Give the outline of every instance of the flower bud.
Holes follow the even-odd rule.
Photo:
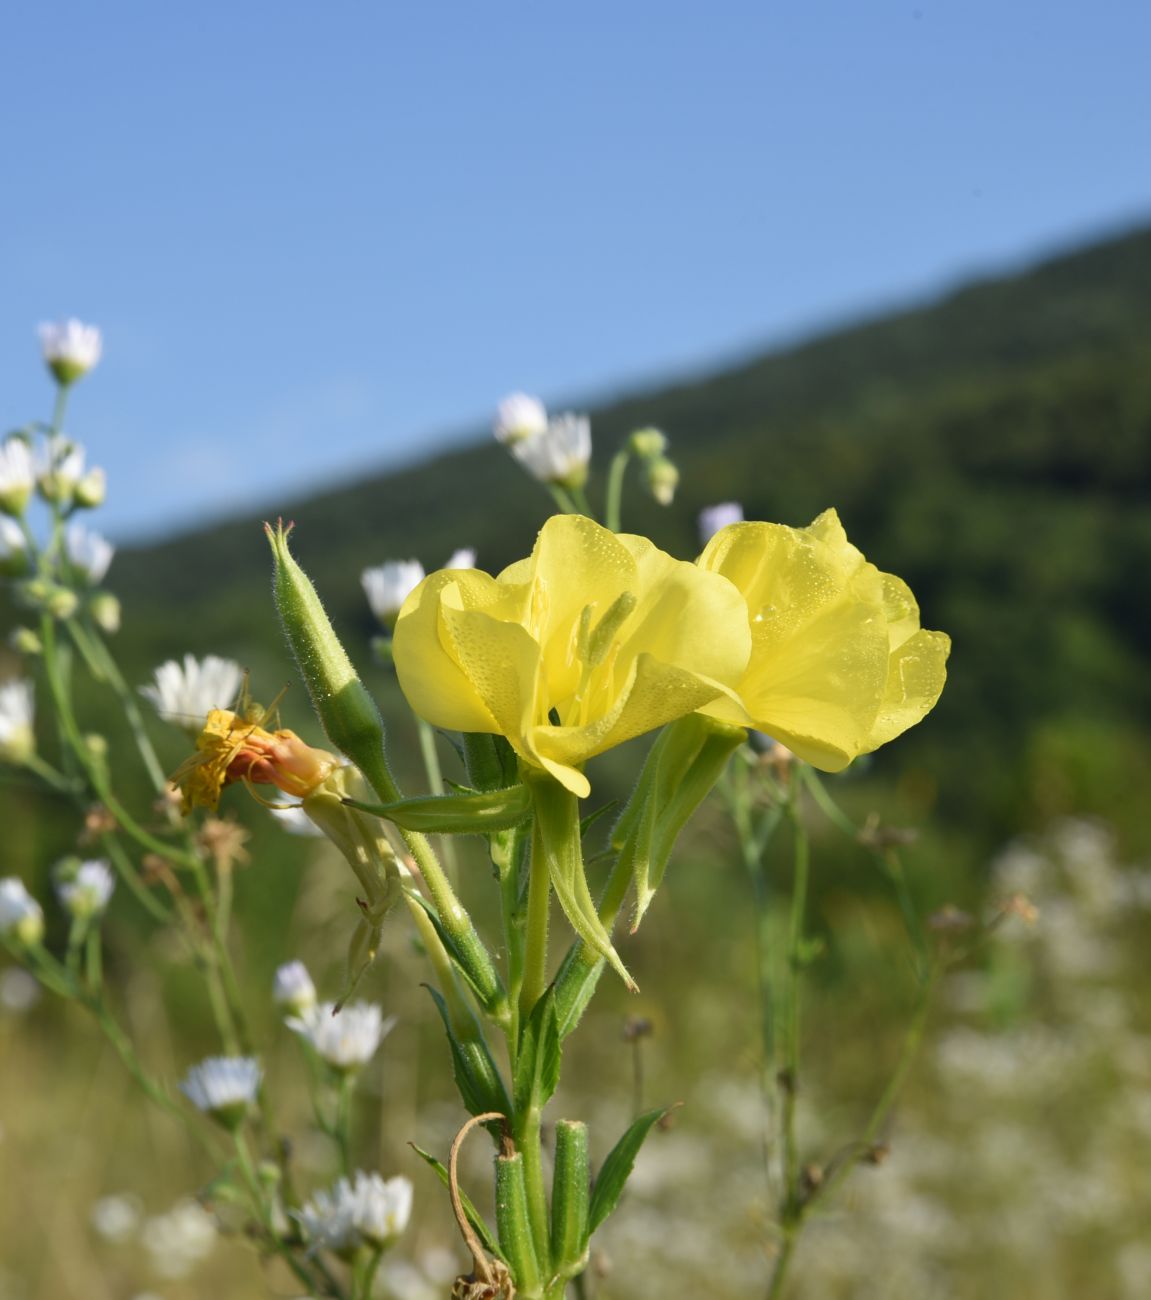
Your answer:
[[[671,506],[679,482],[680,474],[676,465],[664,456],[660,455],[649,460],[647,464],[646,481],[652,496],[661,506]]]
[[[30,565],[24,533],[20,526],[6,516],[0,513],[0,575],[8,577],[22,577],[29,571]]]
[[[107,862],[95,860],[76,863],[72,860],[65,860],[58,872],[56,889],[59,900],[74,920],[86,922],[102,914],[106,908],[115,886],[115,878]]]
[[[16,626],[9,635],[8,642],[12,650],[19,654],[30,656],[35,656],[42,653],[43,647],[40,637],[35,631],[25,626]]]
[[[18,518],[23,516],[30,498],[35,479],[33,458],[27,440],[19,435],[14,435],[6,440],[0,448],[0,513]]]
[[[44,361],[61,387],[69,385],[85,374],[97,364],[102,354],[102,337],[99,329],[73,318],[57,323],[42,323],[38,329]]]
[[[103,504],[106,496],[106,473],[102,468],[96,467],[88,471],[75,485],[73,500],[76,506],[84,508],[96,508]]]
[[[84,448],[59,434],[50,439],[39,460],[37,488],[42,500],[65,508],[71,505],[77,485],[84,476],[85,454]]]
[[[91,595],[88,602],[89,611],[97,626],[108,635],[113,635],[120,630],[121,622],[121,603],[115,595],[106,591],[98,591]]]
[[[317,999],[315,986],[309,973],[303,962],[296,960],[280,965],[275,974],[273,992],[273,999],[276,1005],[286,1011],[298,1016],[315,1005]]]
[[[43,937],[44,929],[43,913],[39,904],[28,892],[22,881],[15,877],[0,878],[0,935],[12,935],[20,943],[30,947],[39,944]]]
[[[651,459],[664,454],[668,444],[668,439],[660,430],[651,427],[633,431],[628,441],[628,447],[633,454],[644,459]]]
[[[0,760],[18,765],[27,761],[35,752],[35,738],[33,729],[34,707],[34,690],[31,681],[13,680],[0,684]]]
[[[537,436],[545,432],[548,426],[546,408],[538,398],[518,392],[509,395],[500,402],[494,427],[496,439],[507,446],[525,439]]]
[[[401,561],[388,561],[379,566],[362,570],[361,581],[364,591],[373,613],[382,625],[389,630],[393,628],[397,617],[407,597],[424,578],[425,572],[421,563],[416,559]],[[449,564],[445,567],[472,567]]]

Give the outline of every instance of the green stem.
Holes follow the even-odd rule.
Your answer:
[[[788,929],[787,969],[784,994],[785,1016],[784,1020],[783,1071],[781,1082],[785,1184],[781,1208],[784,1223],[796,1217],[801,1198],[799,1155],[796,1128],[796,1107],[800,1064],[801,1032],[801,976],[804,960],[804,927],[809,875],[809,841],[798,810],[793,804],[789,809],[794,835],[794,875]]]
[[[580,487],[573,487],[569,489],[571,499],[578,512],[585,515],[590,518],[594,519],[595,517],[584,489],[581,485]]]
[[[349,1075],[345,1074],[340,1077],[337,1087],[337,1100],[335,1130],[334,1134],[339,1150],[341,1173],[349,1179],[352,1175],[351,1158],[351,1113],[352,1081]]]
[[[434,729],[424,719],[417,717],[418,733],[421,753],[430,790],[433,795],[443,795],[445,790],[437,749]],[[448,877],[454,887],[458,885],[458,864],[454,844],[451,837],[445,836],[440,839],[441,851],[445,861]]]
[[[526,1194],[528,1219],[537,1260],[545,1277],[550,1273],[550,1253],[548,1205],[544,1182],[542,1163],[541,1125],[542,1118],[540,1108],[534,1104],[528,1106],[522,1114],[515,1117],[514,1136],[517,1150],[523,1156],[523,1175]]]
[[[520,1023],[525,1025],[536,1004],[543,995],[547,985],[547,958],[550,886],[548,863],[539,822],[537,818],[533,825],[524,943],[523,976],[518,1002]]]
[[[52,420],[48,436],[55,436],[61,433],[70,390],[70,385],[57,382],[56,392]]]
[[[616,453],[610,464],[606,490],[604,519],[606,528],[618,533],[621,527],[622,486],[627,465],[630,459],[630,451],[625,447]]]
[[[557,484],[545,484],[546,487],[561,513],[568,514],[575,514],[582,513],[574,503],[565,489]]]

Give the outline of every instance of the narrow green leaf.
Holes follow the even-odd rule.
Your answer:
[[[442,923],[435,909],[430,902],[415,890],[408,890],[405,895],[422,907],[429,917],[452,962],[475,993],[480,1003],[493,1019],[500,1021],[507,1012],[507,995],[499,976],[490,965],[474,960],[468,950],[458,943],[455,938]]]
[[[499,1248],[495,1239],[488,1226],[468,1196],[460,1188],[460,1197],[463,1208],[470,1224],[488,1253],[506,1263],[508,1262]],[[434,1170],[445,1188],[450,1186],[449,1171],[439,1160],[411,1141],[409,1144],[416,1154]]]
[[[615,1208],[643,1143],[654,1125],[667,1113],[669,1108],[661,1108],[647,1113],[633,1122],[606,1158],[595,1182],[592,1193],[588,1218],[587,1239],[591,1236]]]
[[[506,1115],[510,1114],[510,1103],[503,1080],[477,1025],[477,1037],[473,1039],[461,1039],[455,1031],[447,1005],[441,994],[430,986],[426,986],[431,995],[444,1023],[452,1055],[454,1075],[461,1098],[471,1114],[476,1115],[494,1111]]]
[[[369,803],[348,799],[344,801],[350,806],[391,821],[406,830],[432,834],[488,834],[513,827],[523,821],[531,811],[531,801],[527,789],[520,784],[504,788],[470,793],[415,797],[382,804]]]
[[[515,1111],[517,1116],[532,1108],[542,1108],[554,1093],[559,1081],[562,1050],[556,1011],[555,989],[552,985],[536,1005],[522,1031],[517,1057],[517,1065],[513,1088]]]
[[[620,800],[612,800],[581,819],[580,826],[581,838],[586,838],[588,831],[601,819],[619,807]]]

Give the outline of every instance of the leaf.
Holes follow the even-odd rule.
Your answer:
[[[594,1184],[588,1218],[587,1240],[614,1209],[634,1166],[636,1157],[651,1129],[672,1108],[660,1108],[646,1113],[633,1122],[606,1158]]]
[[[619,807],[620,800],[612,800],[581,819],[580,828],[581,838],[585,838],[588,832],[599,820]]]
[[[379,804],[346,799],[342,802],[352,807],[391,821],[405,830],[433,834],[487,834],[511,828],[523,821],[531,811],[531,800],[526,788],[519,784],[489,791],[417,797]]]
[[[515,1111],[517,1116],[531,1108],[542,1108],[554,1093],[559,1081],[562,1051],[556,1007],[554,984],[537,1003],[523,1029],[517,1059],[517,1067],[513,1087]]]
[[[408,900],[418,905],[427,913],[437,934],[454,965],[474,992],[481,1005],[489,1014],[498,1019],[500,1004],[506,1002],[506,992],[498,976],[492,970],[481,968],[480,964],[472,960],[466,950],[443,924],[431,903],[413,888],[404,892]]]
[[[426,985],[443,1020],[452,1055],[454,1076],[462,1099],[469,1112],[474,1115],[495,1111],[505,1115],[510,1114],[510,1104],[505,1085],[485,1042],[476,1025],[478,1038],[469,1040],[461,1040],[455,1031],[445,1000],[437,990]]]
[[[494,1236],[468,1196],[461,1188],[459,1192],[462,1206],[470,1224],[488,1253],[493,1256],[506,1262],[496,1243]],[[439,1160],[413,1142],[408,1143],[418,1156],[426,1162],[436,1173],[445,1187],[449,1187],[450,1183],[448,1170]]]

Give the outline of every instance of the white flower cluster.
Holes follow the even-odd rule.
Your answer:
[[[286,1021],[287,1027],[302,1037],[328,1065],[339,1072],[353,1072],[367,1063],[375,1053],[382,1039],[394,1026],[395,1018],[384,1019],[379,1005],[362,1002],[353,1003],[336,1012],[334,1002],[324,1002],[307,1007]]]
[[[183,661],[169,660],[154,670],[153,684],[140,687],[140,693],[151,702],[163,720],[197,733],[201,730],[208,715],[213,709],[228,709],[235,703],[243,678],[243,671],[234,661],[214,655],[207,655],[201,660],[190,654],[185,654]]]
[[[190,1069],[179,1088],[199,1110],[229,1125],[237,1123],[256,1100],[263,1072],[258,1061],[248,1057],[215,1057],[206,1059]]]
[[[323,1248],[339,1255],[350,1254],[364,1245],[379,1250],[388,1247],[404,1229],[410,1218],[413,1190],[411,1182],[402,1175],[385,1180],[377,1173],[357,1171],[353,1180],[341,1178],[331,1190],[318,1192],[295,1214],[309,1243],[315,1248]]]
[[[581,489],[586,481],[592,450],[590,422],[587,416],[568,412],[549,418],[540,399],[521,393],[512,393],[499,404],[494,429],[495,435],[532,476],[543,483],[571,489]]]

